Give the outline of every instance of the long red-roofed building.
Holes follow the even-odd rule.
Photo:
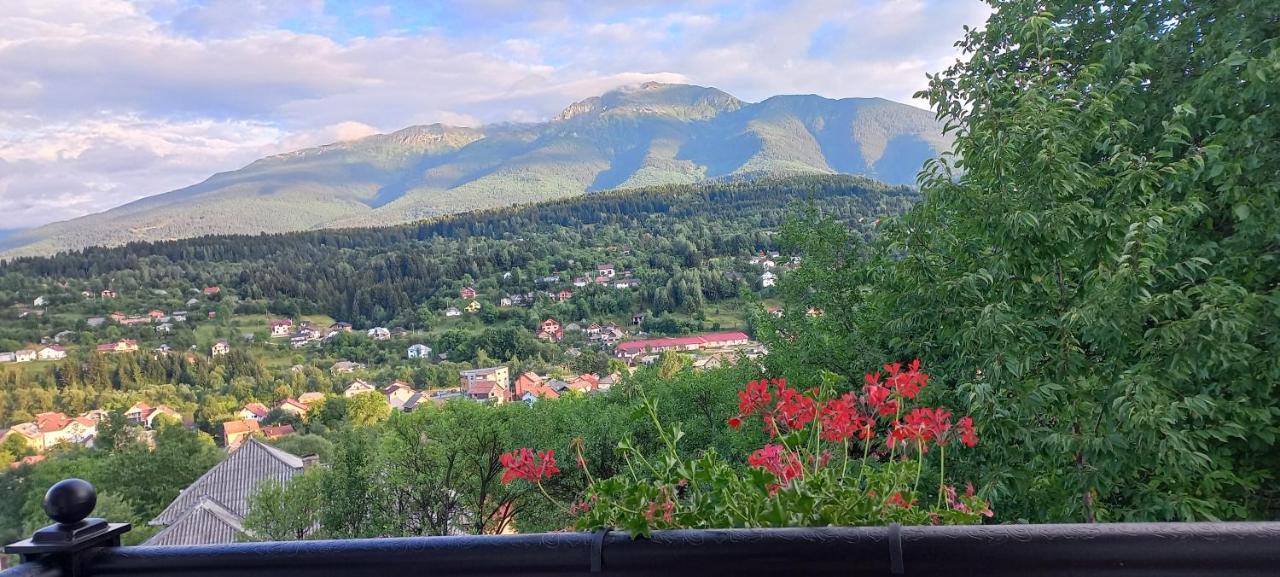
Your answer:
[[[731,331],[681,337],[669,337],[621,342],[615,347],[615,355],[620,358],[633,358],[645,352],[658,353],[670,350],[679,351],[690,351],[708,348],[747,345],[750,341],[749,336],[739,331]]]

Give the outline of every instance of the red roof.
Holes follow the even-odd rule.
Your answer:
[[[273,439],[292,434],[295,432],[293,426],[286,424],[284,425],[270,426],[261,428],[261,432],[269,439]]]
[[[474,397],[489,397],[495,388],[501,389],[501,385],[494,381],[476,379],[468,388],[468,395]]]
[[[619,352],[638,353],[648,349],[662,349],[680,347],[714,345],[722,343],[750,339],[745,333],[738,331],[710,333],[696,336],[659,338],[624,342],[618,344],[616,348]]]
[[[36,424],[38,429],[42,432],[50,432],[62,430],[73,420],[65,414],[60,412],[45,412],[36,415]]]
[[[224,430],[224,436],[229,436],[235,434],[250,432],[258,432],[261,430],[258,422],[251,419],[245,419],[243,420],[236,420],[224,422],[222,425]]]
[[[269,413],[269,409],[261,403],[253,402],[244,405],[244,410],[245,410],[260,418],[264,418]]]

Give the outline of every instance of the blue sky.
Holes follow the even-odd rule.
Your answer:
[[[570,103],[618,86],[653,80],[715,86],[751,102],[777,94],[812,93],[830,97],[879,96],[923,106],[910,96],[925,85],[924,73],[940,70],[959,56],[953,46],[965,25],[980,26],[989,11],[979,0],[603,0],[587,1],[473,0],[464,2],[316,0],[6,0],[0,3],[0,206],[0,229],[26,227],[83,215],[198,182],[214,172],[232,170],[262,156],[432,122],[474,126],[490,122],[546,120]]]

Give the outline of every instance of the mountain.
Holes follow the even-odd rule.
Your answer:
[[[611,189],[800,174],[859,174],[893,184],[911,184],[922,163],[950,146],[931,112],[879,98],[828,99],[816,96],[777,96],[752,104],[712,87],[650,83],[612,91],[572,104],[547,123],[505,124],[466,128],[435,124],[263,158],[239,170],[216,174],[199,184],[142,199],[101,213],[14,233],[0,240],[4,256],[42,254],[94,245],[114,245],[136,240],[164,240],[212,234],[249,234],[399,223],[451,213],[558,198]]]

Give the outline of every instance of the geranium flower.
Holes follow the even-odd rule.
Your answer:
[[[543,451],[535,453],[532,449],[524,448],[500,456],[500,461],[505,470],[500,482],[505,485],[518,478],[534,483],[538,482],[544,477],[548,478],[560,471],[556,466],[553,450]]]

